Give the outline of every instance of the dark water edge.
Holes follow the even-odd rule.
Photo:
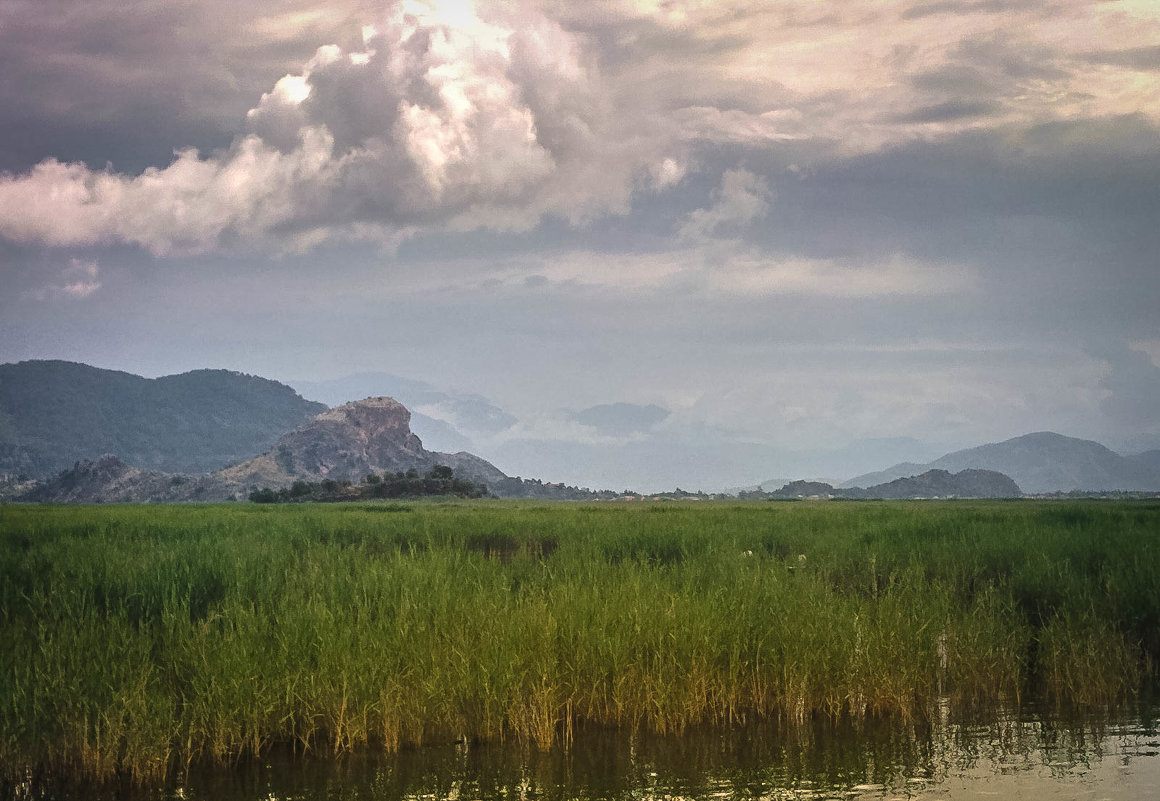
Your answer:
[[[795,726],[769,722],[731,727],[701,727],[667,736],[592,728],[579,732],[570,747],[543,752],[513,742],[429,745],[392,754],[368,749],[334,759],[318,753],[304,757],[285,747],[233,765],[195,765],[177,772],[164,786],[80,785],[40,776],[0,789],[0,798],[36,801],[87,799],[98,801],[392,801],[407,799],[510,801],[582,799],[620,801],[647,799],[958,799],[992,797],[1103,799],[1160,798],[1160,723],[1154,702],[1112,715],[1070,715],[1025,708],[1019,712],[909,726],[883,719],[860,723],[818,720]]]

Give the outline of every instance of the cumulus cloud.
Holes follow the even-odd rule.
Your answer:
[[[158,254],[203,251],[234,240],[310,244],[320,235],[387,237],[409,226],[525,227],[559,206],[567,192],[552,181],[567,181],[569,192],[584,191],[577,175],[591,168],[599,120],[598,102],[587,103],[596,76],[566,32],[545,18],[528,19],[518,28],[482,20],[466,3],[427,4],[408,0],[364,31],[364,49],[349,53],[334,45],[322,46],[299,74],[283,76],[247,115],[249,130],[224,151],[207,156],[185,149],[171,165],[131,176],[48,159],[24,174],[0,178],[0,234],[15,241],[64,246],[119,241],[140,245]],[[573,193],[568,202],[584,205]]]
[[[679,232],[682,238],[695,240],[736,231],[764,215],[769,207],[770,190],[763,178],[744,170],[727,170],[724,174],[720,186],[714,194],[714,203],[707,208],[695,210],[684,220]]]
[[[302,196],[322,192],[335,170],[332,139],[324,128],[303,129],[298,149],[283,155],[252,135],[240,139],[226,154],[203,160],[195,150],[181,151],[174,162],[164,169],[149,169],[134,178],[109,171],[92,171],[82,165],[45,161],[26,174],[0,182],[0,231],[12,240],[63,246],[87,245],[118,241],[140,245],[158,254],[202,251],[219,241],[228,232],[242,237],[263,235],[297,215]]]
[[[672,191],[707,153],[754,153],[789,147],[804,162],[862,154],[916,139],[944,138],[968,131],[1134,114],[1160,121],[1160,94],[1140,70],[1152,63],[1160,20],[1131,5],[1060,0],[1036,2],[843,3],[840,8],[799,0],[775,4],[757,2],[573,3],[539,0],[516,4],[478,0],[402,0],[373,15],[360,40],[325,39],[305,63],[251,95],[243,131],[217,150],[180,149],[169,165],[122,173],[49,158],[0,180],[0,236],[16,242],[66,247],[124,241],[161,255],[239,246],[301,251],[329,238],[394,242],[417,233],[469,229],[525,230],[549,215],[579,224],[632,210],[642,193]],[[182,44],[183,64],[160,75],[141,69],[168,38],[174,20],[206,38],[225,29],[198,29],[191,14],[168,0],[142,1],[136,58],[103,59],[105,49],[128,47],[110,33],[86,38],[62,23],[40,28],[31,3],[15,3],[15,26],[41,47],[9,48],[4,73],[30,79],[30,64],[63,63],[69,54],[52,50],[58,37],[87,57],[54,74],[53,86],[90,68],[101,87],[148,83],[155,103],[213,84],[212,97],[220,98],[225,75],[244,74],[247,91],[260,71],[241,66],[246,52],[233,33],[231,56],[213,49],[213,65],[192,64],[198,48]],[[221,16],[270,51],[281,43],[298,51],[307,36],[337,34],[347,15],[366,12],[371,3],[351,0],[329,6],[296,0],[284,12],[238,24],[240,11]],[[765,178],[735,168],[725,173],[713,205],[687,217],[679,233],[686,238],[716,236],[759,218],[769,200]],[[70,93],[49,95],[64,120],[82,93],[75,85]],[[28,87],[0,77],[0,99],[31,96]],[[208,18],[220,0],[200,0]]]
[[[98,262],[73,258],[64,268],[60,269],[54,282],[28,291],[27,296],[40,301],[55,300],[78,300],[90,296],[101,288],[101,283],[98,279],[99,269]]]

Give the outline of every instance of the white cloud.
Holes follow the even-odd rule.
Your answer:
[[[665,157],[657,163],[652,164],[648,166],[651,188],[658,190],[663,190],[678,185],[684,178],[688,170],[688,165],[685,160],[672,157]]]
[[[320,235],[385,238],[414,225],[527,227],[547,211],[573,212],[585,188],[579,174],[592,170],[597,120],[585,103],[593,76],[566,32],[546,19],[533,17],[518,29],[480,19],[468,3],[407,3],[398,6],[378,25],[365,28],[365,50],[350,54],[333,45],[321,47],[300,74],[283,76],[246,117],[250,130],[224,152],[205,157],[192,150],[181,151],[170,166],[130,176],[47,160],[23,175],[0,177],[0,235],[16,241],[65,246],[121,241],[140,245],[158,254],[205,251],[234,240],[283,247],[314,243]],[[622,206],[629,190],[631,169],[611,178],[625,186],[612,192],[614,206]],[[604,207],[598,182],[588,178],[594,208]]]
[[[359,290],[367,296],[481,297],[485,292],[488,296],[562,298],[583,296],[608,299],[655,296],[667,292],[675,298],[713,300],[729,304],[762,297],[801,297],[859,299],[964,295],[980,290],[975,270],[965,265],[924,262],[899,255],[876,261],[838,259],[779,258],[758,255],[738,240],[708,240],[678,248],[650,253],[606,253],[588,250],[562,251],[534,258],[509,261],[471,258],[424,264],[421,270],[397,270],[389,285],[367,285]]]
[[[1147,354],[1154,367],[1160,368],[1160,339],[1143,339],[1141,340],[1133,340],[1128,343],[1131,349]]]
[[[720,187],[715,193],[713,204],[709,207],[692,212],[681,226],[679,233],[682,238],[694,240],[717,236],[722,233],[734,232],[764,215],[769,207],[770,191],[765,181],[751,172],[740,170],[729,170],[724,173]]]
[[[302,202],[323,189],[339,163],[332,160],[332,141],[325,128],[303,128],[299,145],[291,154],[282,154],[251,135],[238,140],[227,154],[203,160],[196,151],[184,151],[165,169],[150,169],[133,178],[108,171],[91,171],[82,165],[45,161],[25,175],[0,181],[0,232],[15,241],[40,242],[63,247],[119,241],[140,245],[157,254],[202,251],[214,246],[227,231],[241,237],[259,237],[297,216]]]
[[[68,265],[59,271],[55,282],[29,291],[26,295],[39,301],[58,300],[78,300],[90,296],[101,288],[101,283],[98,279],[99,269],[97,262],[72,258]]]
[[[950,294],[969,290],[974,286],[973,274],[966,268],[920,263],[898,257],[880,263],[860,265],[833,260],[796,258],[781,261],[740,257],[725,264],[710,273],[710,286],[719,293],[749,296],[778,295],[807,295],[846,298],[865,298],[889,296]]]

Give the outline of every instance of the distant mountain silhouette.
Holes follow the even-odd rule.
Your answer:
[[[278,438],[327,408],[302,398],[289,387],[275,381],[225,370],[199,370],[155,379],[63,361],[28,361],[0,366],[0,473],[46,477],[73,466],[75,462],[113,454],[129,465],[157,471],[196,473],[211,471],[268,449]]]
[[[994,471],[970,469],[954,474],[944,470],[933,469],[918,475],[903,477],[865,488],[857,487],[836,488],[824,482],[810,481],[793,481],[770,493],[761,493],[761,497],[780,499],[822,498],[863,499],[965,498],[1013,498],[1021,496],[1020,489],[1010,477]]]
[[[1119,455],[1097,442],[1069,437],[1051,432],[1039,432],[951,453],[927,464],[903,463],[884,470],[855,477],[843,483],[843,487],[876,485],[935,469],[957,472],[969,469],[993,470],[1008,475],[1026,493],[1066,492],[1075,490],[1098,491],[1122,490],[1135,491],[1160,491],[1160,470],[1149,463],[1147,453],[1133,459]]]

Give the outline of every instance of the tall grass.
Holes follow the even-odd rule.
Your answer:
[[[1160,646],[1160,505],[1143,503],[938,503],[547,505],[493,503],[333,506],[0,507],[0,768],[9,779],[37,770],[80,776],[153,780],[192,760],[232,761],[279,743],[333,754],[364,746],[392,749],[431,741],[515,739],[543,747],[569,738],[577,726],[639,727],[667,734],[701,723],[894,716],[906,721],[931,718],[940,708],[1015,704],[1030,696],[1056,704],[1104,707],[1128,698],[1152,672]]]

